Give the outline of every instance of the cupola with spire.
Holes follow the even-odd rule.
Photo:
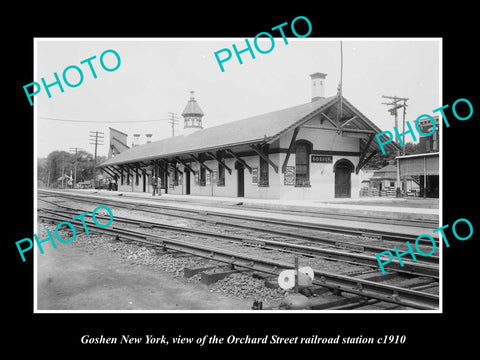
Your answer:
[[[188,135],[198,130],[203,129],[202,118],[204,114],[194,97],[194,91],[190,91],[190,99],[182,113],[182,115],[184,118],[184,127],[183,134]]]

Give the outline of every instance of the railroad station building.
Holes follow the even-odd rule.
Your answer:
[[[325,199],[359,197],[360,189],[359,171],[380,149],[374,135],[383,131],[340,94],[328,97],[324,95],[326,74],[316,73],[311,75],[312,99],[306,103],[212,127],[204,127],[204,114],[192,91],[182,114],[184,122],[184,134],[128,148],[123,147],[121,152],[112,152],[107,160],[99,166],[110,176],[116,178],[119,191],[151,192],[151,176],[161,178],[162,192],[173,194],[274,199]],[[393,151],[400,149],[396,143],[389,143],[386,150]],[[116,139],[126,146],[126,139]]]

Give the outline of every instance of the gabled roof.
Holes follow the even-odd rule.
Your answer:
[[[182,135],[164,139],[132,148],[119,154],[103,163],[99,166],[106,166],[162,158],[169,158],[180,155],[242,145],[260,143],[271,143],[290,130],[306,122],[316,115],[324,112],[333,117],[337,108],[335,104],[339,101],[338,96],[332,96],[303,104],[243,119],[197,131],[187,136]],[[356,115],[356,119],[352,121],[343,129],[347,133],[349,129],[370,131],[370,133],[377,133],[382,131],[347,101],[342,97],[343,104],[342,113],[350,117]],[[380,150],[376,141],[370,141],[369,150]],[[392,143],[387,145],[396,150],[397,145]],[[366,143],[366,139],[360,139]]]
[[[381,168],[374,171],[374,175],[376,175],[382,173],[395,173],[395,176],[397,172],[397,168],[395,165],[389,164]]]

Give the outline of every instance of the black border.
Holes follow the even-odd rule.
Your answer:
[[[440,354],[443,350],[452,349],[464,353],[475,344],[474,328],[469,323],[476,311],[475,255],[478,250],[478,217],[473,207],[477,192],[475,167],[477,116],[479,110],[478,91],[474,92],[478,74],[473,6],[451,4],[421,9],[418,4],[398,3],[392,8],[370,4],[310,4],[294,10],[293,4],[263,3],[267,11],[242,3],[212,5],[200,4],[193,6],[186,3],[175,9],[166,4],[109,4],[102,10],[96,3],[62,9],[38,4],[14,13],[15,21],[4,24],[8,51],[2,58],[6,63],[7,84],[3,93],[7,98],[3,105],[8,109],[4,124],[4,137],[7,141],[4,153],[3,195],[6,210],[4,227],[7,231],[3,248],[7,266],[3,272],[7,338],[3,342],[7,348],[24,352],[26,347],[49,356],[88,353],[138,353],[140,346],[84,346],[78,341],[83,334],[102,334],[109,336],[154,334],[170,336],[237,335],[261,336],[275,334],[285,336],[317,335],[322,336],[359,336],[408,335],[405,345],[385,346],[268,346],[268,350],[275,350],[284,355],[310,356],[302,351],[312,351],[313,356],[345,351],[385,356],[389,354],[413,356]],[[308,17],[313,25],[312,37],[443,37],[443,104],[451,104],[459,98],[467,98],[474,106],[474,116],[467,121],[450,120],[450,128],[443,128],[443,204],[444,224],[451,224],[458,218],[468,218],[475,228],[474,237],[464,242],[453,240],[450,248],[444,250],[444,314],[155,314],[33,314],[33,257],[27,258],[26,264],[20,261],[13,242],[33,234],[33,112],[25,98],[22,86],[33,81],[33,37],[235,37],[248,38],[300,15]],[[142,348],[162,357],[168,352],[178,356],[186,349],[206,354],[216,350],[229,354],[248,352],[259,354],[263,346],[219,346],[202,347],[181,346]]]

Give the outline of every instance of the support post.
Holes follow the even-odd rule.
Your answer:
[[[285,173],[285,169],[288,162],[289,158],[294,146],[300,127],[296,127],[292,136],[288,150],[283,164],[282,167],[282,173]]]
[[[424,158],[424,186],[423,197],[426,198],[427,185],[427,181],[426,166],[426,156],[422,157]]]
[[[298,293],[298,277],[299,265],[298,258],[296,255],[295,259],[295,263],[294,278],[294,292],[297,293]]]
[[[397,193],[396,191],[397,198],[400,197],[401,197],[401,193],[400,172],[400,168],[399,163],[400,161],[397,157],[396,161],[397,169]]]

